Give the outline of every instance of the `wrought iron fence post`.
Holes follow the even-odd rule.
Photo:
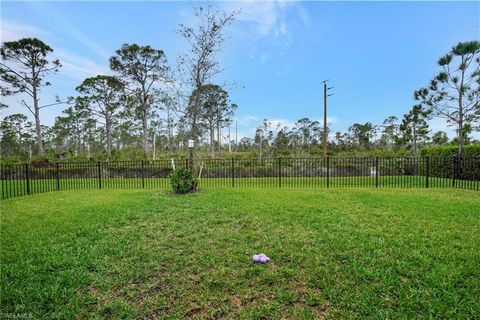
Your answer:
[[[378,188],[379,169],[379,160],[378,156],[376,157],[375,158],[375,187]]]
[[[60,179],[59,168],[59,164],[60,163],[56,162],[56,184],[57,190],[60,190]]]
[[[282,161],[281,163],[281,159],[279,156],[278,161],[278,176],[279,188],[281,188],[282,184],[281,175],[282,177],[281,165]]]
[[[232,183],[232,187],[235,187],[235,178],[234,159],[232,156],[231,163],[231,175]]]
[[[25,175],[26,185],[26,189],[27,195],[30,195],[30,185],[29,168],[29,164],[27,163],[25,163]]]
[[[425,156],[425,187],[428,188],[429,188],[429,156],[427,156],[429,155]]]
[[[329,188],[330,172],[330,157],[328,156],[327,155],[326,160],[327,173],[326,176],[326,182],[327,188]]]
[[[142,188],[145,188],[144,173],[144,161],[142,158],[141,163],[141,174]]]
[[[100,161],[97,161],[98,177],[98,184],[100,190],[102,187],[101,172],[101,165]]]

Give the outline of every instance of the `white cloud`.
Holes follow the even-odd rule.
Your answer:
[[[309,21],[308,12],[304,9],[296,1],[282,1],[275,0],[271,1],[244,1],[226,4],[228,10],[240,10],[237,20],[241,23],[247,23],[247,28],[243,25],[239,34],[253,41],[266,40],[275,48],[271,48],[264,50],[255,47],[250,52],[250,57],[264,62],[279,54],[283,54],[283,50],[293,44],[293,37],[290,29],[292,20],[298,19],[304,26],[309,26]]]
[[[105,61],[105,65],[99,64],[92,60],[81,56],[66,49],[57,47],[49,41],[48,42],[54,49],[53,56],[59,59],[62,64],[60,74],[77,80],[82,80],[86,77],[101,74],[107,74],[110,72]],[[2,20],[0,26],[1,41],[12,41],[27,37],[36,37],[49,40],[52,34],[35,26],[8,20]]]
[[[1,42],[13,41],[25,37],[41,37],[48,36],[49,33],[34,26],[19,23],[12,21],[2,19],[0,23],[0,38]]]
[[[338,123],[338,118],[335,116],[330,116],[332,117],[327,116],[327,124],[331,125],[334,124]]]
[[[287,127],[287,129],[292,129],[295,125],[295,121],[293,121],[286,119],[273,119],[268,121],[272,124],[272,128],[274,129],[278,129],[279,130],[285,127]]]
[[[294,1],[279,1],[273,0],[271,1],[243,1],[231,6],[240,11],[240,13],[236,20],[249,23],[253,25],[255,33],[260,37],[274,36],[275,37],[290,36],[289,22],[290,14],[294,14],[293,18],[298,18],[304,26],[309,26],[309,16],[307,11],[298,3]]]
[[[82,80],[87,77],[95,76],[99,74],[110,74],[111,72],[107,65],[102,65],[95,62],[91,60],[78,55],[70,51],[63,49],[55,49],[55,54],[61,62],[62,64],[61,72],[67,76],[76,80]]]
[[[260,119],[260,118],[254,115],[248,114],[245,115],[241,115],[235,118],[239,126],[249,126],[259,121]]]
[[[269,52],[265,52],[261,54],[260,54],[259,58],[261,62],[265,62],[271,59],[271,54]]]
[[[89,38],[82,32],[71,26],[69,26],[68,29],[72,37],[78,42],[95,53],[99,56],[107,60],[109,59],[111,55],[101,46],[100,45]]]
[[[94,41],[89,37],[80,29],[75,26],[67,19],[62,15],[58,14],[55,10],[49,3],[43,2],[30,2],[35,7],[35,11],[40,15],[42,15],[45,20],[50,21],[55,24],[55,28],[61,29],[63,33],[68,33],[68,38],[80,44],[91,51],[93,53],[104,59],[108,59],[110,55],[102,46]]]
[[[310,17],[307,11],[301,6],[296,6],[296,8],[298,12],[298,16],[302,22],[305,26],[309,26],[310,24]]]
[[[278,29],[280,9],[277,2],[273,1],[257,2],[253,2],[245,1],[240,4],[240,13],[237,19],[240,21],[245,21],[253,24],[255,32],[260,36],[263,37],[267,36],[273,33],[278,33],[277,30]]]

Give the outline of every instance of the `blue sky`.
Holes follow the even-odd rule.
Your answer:
[[[228,32],[229,37],[219,58],[225,70],[214,82],[236,84],[236,88],[230,91],[232,101],[238,104],[239,136],[252,135],[255,127],[265,118],[291,127],[296,120],[303,117],[322,119],[322,80],[329,79],[335,95],[329,99],[329,119],[332,131],[345,130],[354,122],[380,123],[389,115],[402,116],[414,103],[412,96],[414,90],[425,85],[438,70],[436,60],[458,42],[480,38],[480,2],[282,2],[249,2],[217,2],[225,10],[241,9],[240,15]],[[189,2],[39,2],[9,2],[1,1],[1,41],[8,41],[27,36],[36,36],[51,45],[63,64],[62,71],[51,79],[53,86],[43,92],[43,102],[51,101],[56,93],[63,97],[74,94],[74,88],[86,77],[101,73],[108,73],[108,57],[124,42],[147,44],[164,50],[170,63],[174,64],[179,54],[186,49],[186,44],[175,32],[179,23],[194,23]],[[42,121],[51,125],[62,107],[43,109]],[[1,98],[12,106],[8,113],[25,111],[18,103],[19,98]],[[452,132],[441,120],[431,121],[431,129]]]

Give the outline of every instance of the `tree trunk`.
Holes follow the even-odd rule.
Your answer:
[[[416,131],[416,127],[414,123],[413,125],[413,145],[414,153],[416,156],[418,152],[417,149],[417,142]]]
[[[168,140],[168,155],[171,156],[172,152],[172,145],[173,147],[172,140],[172,133],[171,126],[170,111],[171,110],[167,109],[167,122]]]
[[[215,133],[215,129],[213,125],[214,124],[210,124],[209,130],[210,132],[210,150],[211,158],[214,159],[215,157],[215,139],[214,137]]]
[[[262,140],[260,140],[259,147],[259,157],[261,161],[262,158]]]
[[[42,138],[41,128],[40,117],[40,109],[37,94],[37,89],[35,85],[33,85],[33,95],[34,113],[35,123],[36,139],[38,151],[39,155],[43,157],[45,156],[44,148]]]
[[[459,106],[459,110],[458,117],[459,115],[458,128],[458,135],[459,145],[458,152],[458,156],[461,157],[463,153],[464,137],[464,131],[463,133],[464,128],[463,123],[463,102],[462,100],[463,96],[462,92],[459,92],[459,98],[458,102]]]
[[[458,92],[459,93],[458,102],[458,136],[459,143],[458,154],[459,157],[462,157],[463,152],[464,138],[464,125],[463,104],[463,91],[464,85],[465,69],[461,69],[461,77]],[[462,58],[462,64],[463,66],[466,62],[463,55]]]
[[[199,111],[200,94],[199,89],[201,88],[201,84],[197,79],[196,84],[197,82],[196,87],[194,91],[192,92],[195,92],[195,96],[193,112],[189,113],[192,120],[190,135],[190,139],[192,139],[194,144],[193,148],[190,152],[190,157],[192,161],[195,154],[196,148],[196,144],[197,118]],[[197,78],[198,80],[198,76],[197,74]]]
[[[155,162],[156,158],[156,134],[154,131],[153,136],[153,147],[152,158]]]
[[[195,137],[196,133],[196,128],[197,116],[195,112],[193,115],[192,113],[192,121],[190,133],[190,139],[194,141],[194,144],[193,153],[195,153],[196,141]],[[188,144],[188,141],[187,142]]]
[[[37,81],[36,60],[32,53],[32,64],[31,69],[33,82],[32,80],[32,95],[34,107],[35,128],[36,134],[36,140],[37,144],[38,152],[41,157],[45,156],[44,148],[42,138],[40,118],[40,109],[37,88]]]
[[[231,131],[230,124],[229,122],[228,133],[228,145],[229,153],[233,152],[232,151],[231,144],[231,135],[230,137]]]
[[[17,128],[18,139],[20,147],[21,150],[23,147],[23,145],[22,132],[20,123],[18,123]]]
[[[463,153],[464,138],[463,131],[463,122],[461,119],[459,122],[458,138],[459,142],[458,151],[458,156],[461,157]]]
[[[148,129],[147,112],[145,106],[143,109],[142,119],[143,135],[143,142],[142,140],[143,147],[144,159],[147,159],[148,153]]]
[[[218,147],[218,153],[220,157],[221,155],[221,146],[222,148],[221,139],[221,132],[220,123],[218,123],[217,126],[217,131]]]
[[[105,122],[106,124],[106,145],[107,153],[110,161],[110,159],[112,150],[112,146],[111,129],[111,120],[107,118]]]

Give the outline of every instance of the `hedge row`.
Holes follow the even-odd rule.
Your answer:
[[[432,147],[425,148],[420,151],[421,156],[430,156],[441,157],[458,156],[458,145],[446,145],[448,146]],[[472,144],[464,146],[463,152],[463,156],[467,157],[476,156],[480,157],[480,144]]]
[[[425,148],[421,150],[421,156],[430,156],[429,172],[431,176],[448,178],[454,176],[459,179],[478,180],[480,179],[480,169],[479,160],[471,157],[480,157],[480,144],[464,145],[463,156],[462,160],[458,158],[458,145],[450,145],[446,146]]]

